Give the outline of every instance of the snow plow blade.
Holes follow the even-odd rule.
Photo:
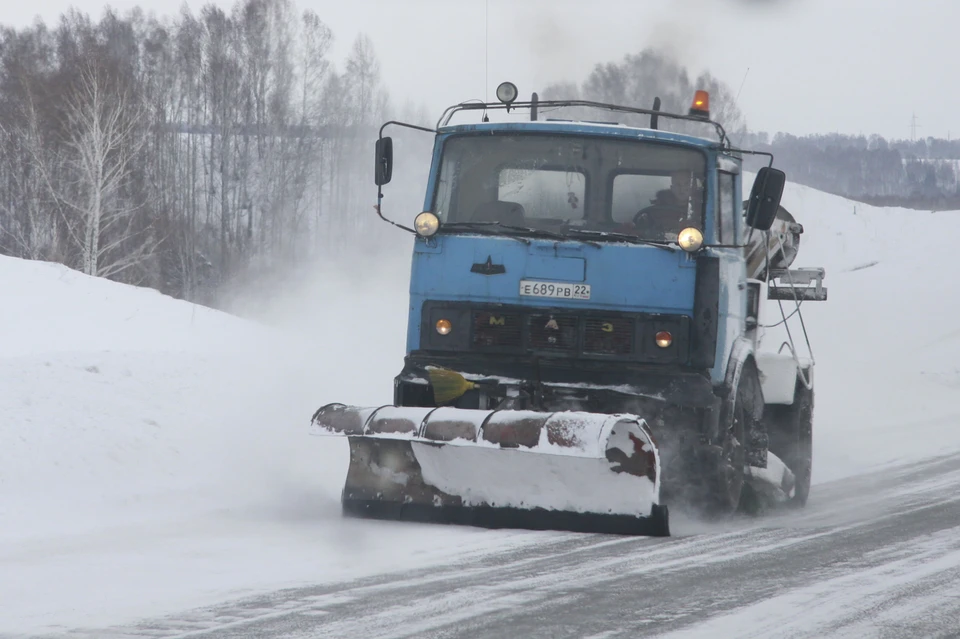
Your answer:
[[[314,414],[310,434],[345,436],[349,439],[350,461],[342,497],[343,510],[346,515],[386,519],[457,524],[493,528],[513,528],[655,536],[669,536],[667,507],[659,504],[660,476],[659,453],[645,421],[633,415],[610,415],[571,411],[549,412],[401,407],[390,406],[364,408],[329,403]]]

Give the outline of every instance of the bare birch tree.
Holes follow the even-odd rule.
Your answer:
[[[68,162],[77,175],[76,196],[67,200],[79,217],[82,269],[87,274],[109,277],[137,264],[152,251],[151,237],[142,237],[122,255],[108,262],[101,259],[118,246],[143,233],[134,225],[133,214],[138,207],[119,198],[120,187],[132,172],[134,159],[146,140],[143,131],[144,108],[135,95],[118,82],[111,83],[107,73],[93,62],[82,66],[74,89],[65,99],[66,148],[70,151]],[[107,242],[101,242],[107,232],[112,238]]]
[[[315,12],[296,10],[293,0],[235,0],[230,8],[206,4],[196,14],[184,5],[175,16],[155,18],[136,9],[123,16],[109,8],[98,22],[72,8],[50,29],[39,23],[28,29],[0,29],[0,254],[60,261],[88,273],[155,287],[173,295],[215,305],[217,289],[232,280],[248,281],[265,275],[279,281],[314,255],[343,247],[379,223],[370,212],[369,154],[371,135],[389,107],[371,40],[361,34],[339,69],[328,57],[334,34]]]

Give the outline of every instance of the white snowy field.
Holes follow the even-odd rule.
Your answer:
[[[91,278],[57,265],[0,257],[0,556],[0,635],[121,623],[274,588],[350,578],[442,560],[536,538],[530,533],[437,529],[341,520],[338,499],[348,461],[346,441],[307,436],[311,413],[326,401],[390,401],[393,375],[403,355],[405,288],[396,284],[404,275],[382,264],[354,277],[352,264],[309,289],[279,295],[276,307],[259,311],[274,324],[270,328],[140,289]]]
[[[960,449],[960,407],[955,400],[960,390],[960,303],[952,279],[959,273],[956,244],[960,234],[960,211],[931,212],[867,206],[804,187],[788,184],[782,203],[804,226],[800,252],[793,267],[825,266],[829,301],[804,304],[803,314],[816,358],[816,385],[814,482],[824,482],[886,464],[899,463]],[[776,351],[785,336],[780,328],[767,331],[762,348]],[[765,324],[775,323],[782,317],[776,302],[767,301]],[[790,326],[798,345],[803,342],[796,317]],[[793,303],[783,302],[784,311],[791,312]]]
[[[348,459],[344,440],[306,436],[310,413],[325,402],[381,403],[390,401],[393,376],[401,367],[407,306],[409,240],[398,233],[396,252],[366,255],[336,269],[319,268],[316,279],[281,292],[257,314],[270,321],[260,324],[167,298],[155,292],[93,279],[56,265],[0,258],[0,634],[31,634],[67,628],[120,624],[268,590],[377,573],[550,540],[553,534],[348,521],[340,519],[338,500]],[[803,306],[817,361],[814,481],[818,483],[888,465],[960,450],[960,409],[953,400],[960,388],[960,304],[954,296],[955,240],[960,234],[960,212],[935,213],[868,207],[802,187],[788,186],[783,203],[806,228],[796,266],[826,266],[830,301]],[[778,320],[777,305],[767,302],[767,322]],[[772,331],[764,346],[777,349],[779,333]]]

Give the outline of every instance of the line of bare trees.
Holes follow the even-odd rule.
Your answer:
[[[651,109],[657,96],[661,99],[661,111],[687,114],[696,90],[701,89],[709,92],[711,118],[723,126],[728,137],[736,144],[741,140],[747,130],[745,118],[736,103],[735,95],[729,86],[708,72],[703,72],[692,79],[689,70],[669,55],[652,48],[645,48],[637,53],[625,55],[620,61],[597,63],[582,83],[568,82],[550,85],[540,94],[546,99],[578,98]],[[712,130],[699,124],[661,118],[660,127],[667,130],[698,135],[713,135]],[[609,118],[635,126],[648,126],[650,117],[617,113]],[[561,117],[577,117],[597,119],[597,112],[588,113],[580,109],[566,109]]]
[[[195,15],[185,8],[175,17],[159,19],[135,10],[123,16],[108,11],[97,23],[78,11],[66,14],[54,28],[40,23],[23,30],[5,29],[0,34],[0,254],[62,262],[87,273],[154,287],[176,296],[210,303],[221,285],[253,271],[281,270],[320,252],[331,251],[370,222],[373,128],[390,108],[371,41],[359,34],[341,71],[328,57],[334,34],[314,11],[298,12],[288,0],[239,0],[229,13],[210,5]]]
[[[749,143],[756,148],[773,152],[779,166],[786,170],[791,180],[846,197],[884,206],[900,206],[925,209],[960,209],[960,141],[931,138],[916,140],[887,140],[880,136],[829,134],[800,136],[778,133],[771,137],[766,132],[748,134]]]

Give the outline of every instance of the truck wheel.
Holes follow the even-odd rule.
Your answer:
[[[762,393],[756,367],[752,360],[748,360],[744,365],[732,404],[725,410],[721,420],[721,431],[718,443],[722,451],[713,475],[710,494],[711,510],[719,515],[726,515],[737,511],[740,503],[745,481],[744,471],[746,463],[746,432],[752,427],[751,420],[757,419],[757,401],[762,402]]]
[[[812,476],[812,420],[814,404],[814,390],[806,388],[799,378],[796,384],[794,404],[787,406],[769,406],[770,411],[771,451],[781,459],[795,475],[795,485],[794,496],[786,502],[792,507],[804,507],[808,499]]]
[[[812,422],[814,398],[814,392],[798,382],[797,394],[795,403],[797,403],[796,422],[797,442],[792,455],[788,455],[785,462],[792,470],[796,476],[795,493],[790,502],[791,506],[801,507],[805,506],[809,496],[812,476]]]

